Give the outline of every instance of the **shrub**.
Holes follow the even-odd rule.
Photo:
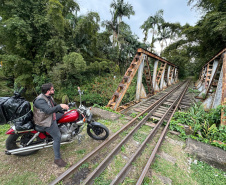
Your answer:
[[[186,112],[176,112],[173,118],[170,123],[170,129],[178,131],[181,133],[181,137],[184,138],[190,137],[196,140],[216,146],[217,146],[226,150],[226,126],[224,126],[220,125],[221,111],[223,107],[219,106],[215,109],[211,109],[210,111],[206,112],[203,107],[199,104],[197,104],[192,107]],[[189,136],[186,136],[183,126],[180,124],[184,124],[190,126],[190,129],[193,130],[193,134]]]
[[[82,100],[90,104],[97,104],[102,106],[106,106],[119,84],[122,78],[122,76],[118,76],[115,78],[114,79],[114,75],[105,73],[105,77],[101,76],[95,77],[87,83],[87,82],[83,85],[81,86],[81,90],[85,91],[82,97]],[[135,80],[132,80],[135,82],[132,82],[130,86],[131,86],[127,91],[123,99],[122,104],[126,102],[128,102],[134,99],[135,98],[135,94],[136,88]],[[75,101],[79,101],[79,96],[75,96]]]

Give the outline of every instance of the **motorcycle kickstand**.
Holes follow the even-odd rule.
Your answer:
[[[41,132],[39,132],[35,133],[35,134],[29,141],[26,145],[28,146],[39,134]]]

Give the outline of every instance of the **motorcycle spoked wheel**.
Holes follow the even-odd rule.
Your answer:
[[[107,127],[103,125],[94,125],[92,126],[88,126],[87,129],[87,134],[92,138],[96,140],[105,140],[109,135],[109,131]]]
[[[32,133],[24,133],[26,134],[22,133],[24,134],[17,134],[9,135],[9,136],[6,141],[6,148],[7,150],[11,150],[21,148],[35,135]],[[21,153],[15,154],[16,155],[21,156],[25,156],[33,154],[37,152],[39,150],[35,150],[33,151],[29,151]],[[37,141],[41,140],[40,138],[36,138],[27,146],[31,146],[32,144],[37,143]]]

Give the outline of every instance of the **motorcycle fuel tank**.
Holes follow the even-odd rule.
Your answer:
[[[77,110],[70,110],[70,111],[65,113],[60,119],[59,121],[58,119],[58,123],[64,123],[76,121],[79,117],[79,114]]]

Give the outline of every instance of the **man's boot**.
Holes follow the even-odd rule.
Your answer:
[[[65,167],[67,164],[64,160],[60,159],[55,159],[54,162],[56,164],[60,167]]]

